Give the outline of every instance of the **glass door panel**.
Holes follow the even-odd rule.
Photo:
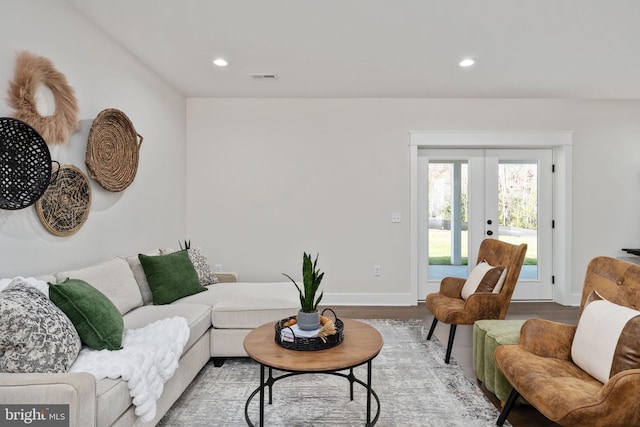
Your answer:
[[[499,228],[498,239],[509,243],[516,244],[526,243],[528,246],[524,264],[520,274],[520,279],[538,279],[538,233],[538,166],[537,162],[530,162],[500,161],[498,168],[498,208]]]
[[[552,183],[551,172],[552,156],[550,150],[485,150],[485,163],[486,185],[497,189],[496,195],[488,195],[485,211],[486,234],[513,244],[528,244],[525,259],[513,297],[514,300],[539,299],[552,299],[553,294],[552,289]],[[494,227],[488,222],[492,220],[497,222]]]
[[[468,261],[468,224],[467,219],[468,203],[468,163],[464,161],[433,161],[428,164],[428,254],[428,276],[430,280],[439,280],[448,276],[466,277]]]
[[[418,271],[418,291],[421,298],[439,289],[441,279],[448,276],[468,277],[469,254],[474,252],[471,245],[473,240],[470,211],[473,204],[473,193],[484,179],[482,163],[484,158],[484,150],[472,149],[436,149],[434,150],[420,150],[418,158],[418,191],[420,195],[418,203],[418,257],[421,261],[421,266]],[[481,221],[475,228],[481,237],[484,232]],[[476,255],[472,255],[472,262],[475,266]],[[484,216],[481,210],[479,217]]]

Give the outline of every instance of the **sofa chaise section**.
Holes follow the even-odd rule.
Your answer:
[[[238,283],[228,282],[210,286],[208,291],[186,297],[176,301],[170,305],[203,304],[211,305],[211,346],[210,353],[213,358],[242,357],[247,356],[243,346],[243,340],[250,331],[265,323],[282,319],[296,314],[299,307],[299,300],[296,288],[290,283]]]

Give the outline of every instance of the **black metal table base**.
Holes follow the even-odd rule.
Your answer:
[[[338,376],[345,378],[350,382],[350,400],[354,401],[354,382],[362,385],[367,391],[367,419],[365,427],[373,426],[377,423],[380,413],[380,402],[376,392],[372,389],[371,384],[372,360],[367,362],[367,383],[355,377],[354,371],[354,367],[344,369],[349,370],[349,374],[337,371],[305,372],[291,372],[275,377],[273,375],[273,368],[260,364],[260,386],[255,389],[248,398],[245,407],[245,418],[248,425],[252,427],[256,427],[251,421],[249,415],[249,406],[254,397],[259,393],[260,407],[260,415],[259,426],[264,427],[265,397],[265,388],[268,388],[268,403],[272,405],[273,401],[272,385],[277,381],[293,376],[305,374],[326,374]],[[375,399],[377,409],[375,415],[372,420],[371,415],[372,398]],[[265,368],[268,368],[268,377],[265,381]]]

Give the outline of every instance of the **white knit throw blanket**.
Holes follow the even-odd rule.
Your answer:
[[[122,343],[123,349],[114,351],[104,350],[95,350],[84,346],[69,372],[87,372],[93,375],[98,380],[105,378],[115,379],[119,377],[126,381],[135,406],[135,414],[146,422],[150,421],[156,416],[156,401],[161,396],[165,382],[173,376],[190,333],[187,321],[182,317],[177,316],[154,322],[142,328],[125,330]]]

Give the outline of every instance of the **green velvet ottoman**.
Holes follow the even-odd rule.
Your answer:
[[[494,352],[497,346],[504,344],[516,344],[519,342],[520,330],[524,320],[482,320],[474,322],[473,335],[473,366],[478,379],[483,382],[488,390],[495,394],[498,399],[502,402],[506,401],[512,389],[512,387],[500,370],[496,367],[494,357]],[[517,403],[524,404],[528,404],[521,396]]]

